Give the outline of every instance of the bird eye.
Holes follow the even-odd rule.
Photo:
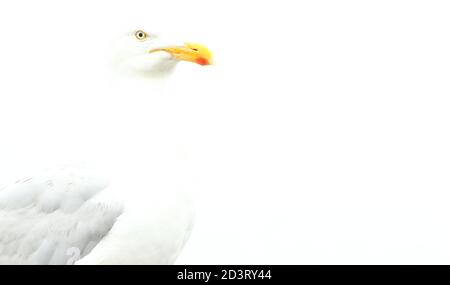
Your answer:
[[[141,30],[139,30],[135,32],[135,37],[139,40],[141,41],[146,39],[148,37],[147,33]]]

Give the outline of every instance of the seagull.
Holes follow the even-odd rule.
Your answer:
[[[212,65],[212,52],[201,44],[177,41],[139,28],[125,33],[116,38],[111,45],[110,67],[114,75],[115,96],[128,99],[121,107],[136,110],[128,119],[131,123],[125,126],[118,110],[103,113],[98,120],[108,129],[115,130],[111,143],[126,135],[130,142],[122,151],[117,149],[114,155],[130,158],[127,162],[116,166],[113,159],[92,166],[84,163],[58,165],[14,182],[0,189],[0,264],[94,265],[99,264],[174,264],[190,235],[194,224],[195,208],[191,194],[173,183],[174,175],[170,173],[170,162],[165,161],[163,146],[170,145],[171,137],[162,135],[173,131],[156,126],[154,136],[149,132],[150,140],[161,146],[161,150],[154,151],[147,162],[148,168],[137,167],[134,161],[150,157],[145,153],[151,148],[148,141],[140,140],[139,135],[143,130],[136,127],[149,118],[154,118],[168,109],[163,104],[171,97],[143,92],[142,97],[154,96],[153,106],[142,106],[134,93],[145,86],[154,92],[171,75],[180,62],[193,63],[200,66]],[[124,131],[127,135],[117,134],[118,130]],[[102,143],[103,148],[108,149],[108,143]],[[158,178],[160,183],[150,183]],[[170,120],[170,114],[162,119]],[[148,112],[154,117],[145,117]],[[104,135],[99,131],[98,138]]]

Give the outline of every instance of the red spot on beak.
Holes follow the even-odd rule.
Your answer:
[[[208,65],[209,63],[209,62],[206,58],[200,57],[196,59],[196,63],[200,65]]]

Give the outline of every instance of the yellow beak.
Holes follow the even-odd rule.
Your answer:
[[[178,60],[191,62],[196,63],[202,65],[208,65],[212,64],[213,55],[209,49],[202,45],[193,43],[185,43],[185,46],[180,46],[161,48],[150,50],[150,53],[161,51],[169,52],[174,58]]]

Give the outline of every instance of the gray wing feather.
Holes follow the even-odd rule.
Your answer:
[[[10,186],[0,189],[0,264],[69,264],[87,255],[108,233],[122,212],[122,205],[97,199],[100,193],[107,188],[108,182],[84,169],[64,167],[46,172],[35,177],[20,180]]]

